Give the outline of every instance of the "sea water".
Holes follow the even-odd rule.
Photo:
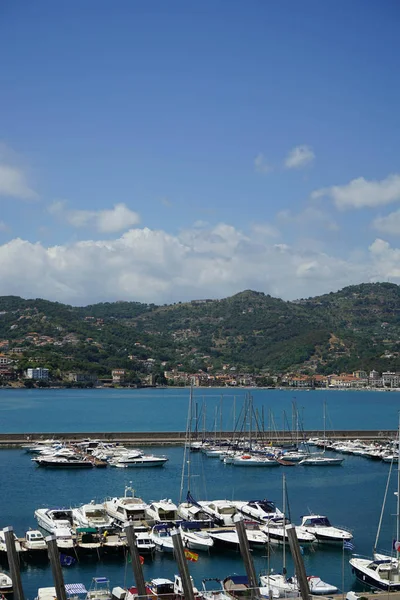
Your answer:
[[[282,474],[286,474],[290,513],[293,522],[299,524],[301,515],[311,511],[327,516],[333,524],[352,528],[356,553],[370,555],[374,543],[390,465],[347,454],[341,467],[316,467],[240,468],[200,454],[191,454],[191,493],[199,499],[272,499],[282,509]],[[0,528],[11,524],[20,537],[30,527],[35,527],[34,510],[40,507],[74,506],[112,496],[123,496],[125,486],[132,484],[137,494],[146,501],[168,498],[179,502],[183,455],[183,447],[151,448],[153,452],[167,454],[169,460],[163,468],[133,469],[98,469],[79,471],[47,470],[36,466],[22,449],[7,449],[0,451],[1,492],[0,497]],[[188,390],[133,390],[53,391],[4,391],[0,393],[1,431],[82,431],[177,430],[185,428]],[[253,396],[259,407],[264,404],[275,411],[290,410],[294,394],[307,428],[322,427],[322,408],[325,400],[328,404],[328,412],[336,429],[355,428],[397,428],[398,393],[348,392],[287,392],[255,390]],[[351,554],[339,548],[318,546],[315,551],[304,548],[304,559],[307,572],[347,590],[356,585],[348,563]],[[131,566],[118,559],[87,559],[63,569],[66,582],[81,582],[89,586],[93,576],[108,576],[112,585],[131,585],[133,581]],[[199,561],[188,565],[197,586],[205,576],[223,578],[234,573],[245,573],[239,553],[227,551],[209,554],[199,552]],[[397,489],[396,474],[394,470],[391,477],[379,547],[390,551],[395,534],[396,497],[393,492]],[[38,587],[52,585],[50,566],[23,564],[22,577],[27,598],[34,598]],[[156,554],[154,560],[146,558],[144,568],[145,579],[161,576],[173,579],[177,568],[172,556]],[[279,572],[282,567],[282,547],[271,547],[271,553],[254,551],[253,556],[257,573],[269,568]],[[215,390],[200,390],[197,397],[207,396],[208,402],[220,406],[220,397]],[[228,412],[233,410],[232,390],[224,391],[223,406]],[[235,412],[241,404],[244,392],[237,389]],[[288,555],[288,574],[294,572]],[[187,486],[186,480],[182,492],[184,500]],[[0,570],[8,571],[4,564]]]

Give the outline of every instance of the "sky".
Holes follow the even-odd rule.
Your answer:
[[[59,2],[52,0],[2,0],[0,8],[0,294],[39,297],[77,305],[102,301],[131,300],[160,304],[202,298],[222,298],[249,288],[288,300],[336,291],[347,285],[379,281],[400,282],[400,6],[398,0],[205,0],[189,2],[185,0],[95,0]]]

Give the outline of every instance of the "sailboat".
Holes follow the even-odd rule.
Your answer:
[[[389,471],[387,483],[373,552],[373,559],[364,558],[356,556],[352,557],[349,562],[352,567],[353,572],[359,581],[368,585],[371,587],[386,591],[400,591],[400,562],[398,558],[376,552],[386,501],[389,484],[393,463],[392,463]],[[397,497],[396,518],[396,540],[393,545],[396,552],[399,552],[400,544],[400,461],[397,462],[397,491],[395,493]],[[400,419],[399,419],[398,442],[400,445]]]
[[[312,453],[307,456],[299,462],[300,465],[307,466],[340,466],[343,462],[345,458],[335,457],[331,457],[325,456],[326,432],[326,402],[324,402],[323,419],[324,434],[323,441],[324,439],[323,453]]]

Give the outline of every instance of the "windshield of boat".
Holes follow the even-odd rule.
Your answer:
[[[176,511],[170,510],[165,510],[160,509],[159,511],[159,515],[161,519],[168,521],[172,521],[176,519],[175,512]]]
[[[217,512],[223,515],[233,515],[237,512],[236,511],[235,507],[232,507],[228,506],[226,507],[217,507]]]
[[[86,513],[87,518],[104,518],[106,515],[105,511],[102,509],[90,509],[92,510],[87,510]]]
[[[317,518],[312,518],[306,519],[304,525],[307,526],[328,527],[332,526],[331,525],[327,517],[319,517]]]

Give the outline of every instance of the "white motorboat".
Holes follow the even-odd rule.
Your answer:
[[[283,514],[281,510],[276,507],[275,503],[266,499],[261,500],[254,500],[246,502],[236,502],[236,505],[240,513],[248,517],[261,523],[265,523],[274,518],[282,518]]]
[[[353,536],[350,531],[332,526],[327,516],[310,514],[312,515],[306,515],[302,517],[301,527],[302,527],[308,532],[314,535],[319,543],[334,544],[342,544],[351,540],[352,540]]]
[[[178,514],[183,520],[188,521],[195,521],[200,524],[201,528],[208,527],[212,527],[214,522],[212,516],[208,513],[204,511],[202,507],[201,507],[188,501],[183,503],[179,504],[178,509]]]
[[[4,573],[0,573],[0,594],[5,594],[14,592],[13,591],[13,584],[11,579],[8,575]]]
[[[247,576],[239,575],[232,575],[224,579],[222,583],[225,591],[232,599],[241,599],[251,597],[251,592]],[[271,600],[271,598],[279,598],[279,594],[277,591],[262,587],[257,590],[257,597],[261,598],[262,600],[267,599]]]
[[[109,465],[120,468],[128,468],[151,467],[161,467],[168,461],[168,457],[164,455],[163,456],[147,455],[144,454],[136,457],[124,457],[122,456],[109,460]]]
[[[314,454],[316,455],[311,454],[305,458],[301,460],[299,464],[303,466],[339,466],[344,462],[344,458],[333,457],[329,457],[322,454],[320,455]]]
[[[175,598],[178,600],[184,600],[184,590],[182,580],[180,575],[175,575],[174,578],[174,590]],[[189,577],[190,579],[193,592],[193,595],[195,599],[197,598],[202,599],[202,595],[200,595],[198,589],[195,587],[193,579],[190,575]]]
[[[174,582],[169,579],[165,578],[156,578],[146,583],[146,590],[149,598],[153,597],[157,598],[161,598],[164,600],[176,600],[176,597],[174,587]]]
[[[290,524],[290,521],[282,516],[270,519],[267,523],[262,526],[262,529],[266,534],[270,543],[277,544],[288,544],[289,542],[287,532],[287,528]],[[308,545],[316,542],[317,540],[316,536],[303,527],[301,526],[295,526],[298,541],[300,545]]]
[[[142,531],[140,532],[136,532],[136,544],[140,554],[145,554],[152,553],[156,550],[156,546],[153,540],[150,532],[146,531]]]
[[[44,508],[35,510],[34,516],[37,520],[40,527],[50,533],[55,534],[57,529],[69,530],[72,535],[73,523],[73,516],[72,509],[64,508],[60,508],[52,509]]]
[[[373,559],[356,556],[352,557],[349,561],[353,572],[361,582],[377,589],[384,590],[389,592],[394,591],[400,591],[400,563],[398,559],[390,556],[379,554],[375,554]]]
[[[209,532],[216,545],[238,549],[239,547],[239,538],[236,529],[213,529]],[[268,537],[260,528],[259,524],[255,522],[244,521],[246,534],[250,547],[257,548],[264,548],[268,542]]]
[[[100,530],[110,528],[113,526],[113,518],[107,513],[105,507],[101,504],[93,501],[88,504],[85,504],[77,508],[72,509],[72,512],[74,523],[77,527],[95,528],[96,530]]]
[[[38,530],[30,530],[26,532],[24,540],[22,542],[22,546],[31,557],[47,557],[48,552],[46,543],[43,534]]]
[[[261,456],[248,454],[233,456],[232,463],[235,466],[258,467],[272,467],[279,466],[279,464],[275,458],[270,458],[265,456]]]
[[[272,573],[268,575],[260,575],[260,585],[268,589],[271,589],[272,593],[277,592],[279,593],[279,597],[284,598],[299,598],[299,588],[296,582],[292,580],[295,578],[287,578],[286,575],[278,573]]]
[[[153,526],[150,536],[157,550],[163,552],[167,552],[172,553],[174,549],[173,545],[173,541],[171,536],[171,532],[174,527],[174,525],[170,523],[159,523]]]
[[[134,489],[130,486],[126,486],[124,496],[111,498],[105,501],[104,504],[105,509],[110,517],[115,520],[116,523],[121,526],[127,522],[132,522],[135,524],[140,524],[146,520],[146,511],[149,505],[140,498],[135,496]]]
[[[96,554],[100,559],[100,552],[102,545],[102,540],[100,534],[96,528],[86,527],[76,527],[76,544],[80,552],[89,555]]]
[[[3,529],[0,529],[0,554],[6,555],[7,551],[6,549],[5,534]],[[19,553],[23,550],[19,541],[17,537],[14,532],[13,538],[14,536],[15,548],[17,553]]]
[[[164,499],[157,502],[152,502],[146,509],[146,517],[152,524],[159,523],[166,523],[164,522],[175,523],[179,518],[177,505],[173,503],[171,499]]]
[[[183,521],[179,526],[179,530],[181,534],[184,546],[192,550],[207,551],[214,545],[214,541],[208,532],[201,529],[201,523],[193,521]]]
[[[235,503],[227,500],[216,500],[211,502],[207,501],[199,501],[198,504],[202,507],[204,511],[215,519],[220,525],[229,526],[235,525],[233,519],[238,511]]]

